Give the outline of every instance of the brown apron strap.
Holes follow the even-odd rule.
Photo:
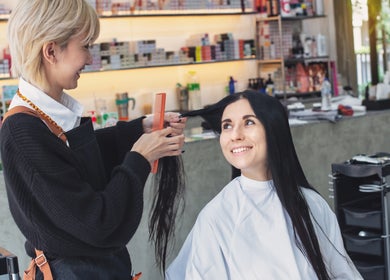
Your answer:
[[[43,275],[43,279],[46,280],[53,280],[53,279],[50,267],[45,255],[44,255],[43,251],[42,251],[35,249],[36,254],[36,258],[32,259],[28,268],[24,273],[24,275],[23,279],[26,280],[35,280],[36,271],[36,267],[38,267],[41,271]]]
[[[34,110],[30,108],[23,106],[16,106],[10,109],[5,113],[3,119],[3,123],[6,119],[6,118],[14,114],[20,113],[24,113],[29,114],[34,116],[39,117],[39,114]]]
[[[23,280],[35,280],[36,272],[36,266],[40,269],[43,275],[44,280],[53,280],[53,279],[49,264],[43,252],[39,250],[35,249],[36,254],[36,258],[32,259],[27,269],[24,273]],[[7,111],[3,119],[3,123],[6,119],[6,118],[14,114],[23,113],[31,115],[40,118],[48,127],[51,131],[53,133],[62,140],[66,143],[66,136],[55,126],[46,120],[38,113],[34,110],[30,108],[23,106],[16,106]]]
[[[46,257],[42,251],[35,249],[37,257],[34,260],[34,261],[39,268],[43,274],[44,277],[42,278],[45,280],[53,280],[53,279],[49,264],[46,258]]]
[[[34,260],[33,258],[30,262],[29,266],[28,267],[26,271],[25,269],[23,276],[23,280],[35,280],[36,270],[36,265]]]
[[[39,118],[48,126],[52,133],[59,137],[62,141],[66,143],[67,139],[65,134],[57,127],[53,124],[42,117],[39,113],[32,109],[24,106],[15,106],[6,112],[3,119],[3,123],[6,119],[6,118],[14,114],[19,113],[25,113]]]

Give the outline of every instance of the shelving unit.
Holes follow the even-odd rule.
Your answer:
[[[330,69],[330,60],[329,56],[306,56],[302,53],[301,57],[292,55],[293,43],[292,36],[294,32],[302,33],[303,27],[303,21],[308,20],[312,20],[326,18],[322,15],[320,16],[308,16],[286,17],[277,16],[271,17],[257,17],[256,22],[257,55],[258,59],[258,75],[264,77],[266,73],[277,73],[274,77],[275,87],[275,95],[276,97],[285,99],[292,96],[300,98],[315,97],[319,96],[319,89],[316,72],[309,76],[307,89],[300,90],[298,86],[303,84],[298,77],[291,76],[288,70],[293,68],[292,74],[296,75],[296,67],[307,66],[313,64],[326,65],[326,69],[319,69],[329,73]],[[274,42],[274,52],[264,50],[270,42]],[[319,67],[315,67],[309,71],[316,71]]]
[[[284,92],[286,91],[285,86],[284,56],[282,50],[283,41],[281,17],[279,16],[275,16],[271,17],[258,17],[256,20],[256,30],[257,52],[258,62],[257,60],[258,72],[258,77],[265,79],[265,73],[273,73],[275,68],[279,68],[281,70],[276,72],[280,74],[279,78],[274,75],[273,79],[275,86],[275,93]]]
[[[333,193],[335,205],[335,210],[343,237],[345,247],[348,253],[365,280],[390,280],[390,205],[390,161],[378,164],[355,162],[348,161],[340,164],[332,164],[332,173]],[[378,153],[376,156],[380,157],[385,156],[389,157],[390,154]]]
[[[230,9],[228,10],[217,10],[220,12],[215,12],[211,10],[200,10],[197,12],[193,12],[186,10],[171,11],[159,12],[148,12],[132,14],[105,15],[98,16],[102,19],[113,18],[118,18],[141,17],[176,17],[186,16],[184,17],[193,16],[220,16],[227,15],[225,16],[238,15],[253,15],[257,13],[252,11],[250,12],[243,12],[237,9]]]
[[[236,9],[231,9],[234,11],[224,10],[223,9],[218,12],[197,13],[186,11],[179,11],[175,13],[170,11],[166,11],[158,13],[147,11],[143,13],[135,14],[106,15],[101,15],[100,20],[119,19],[140,18],[149,17],[153,18],[168,17],[196,17],[219,16],[238,16],[253,15],[257,13],[253,12],[241,12]],[[89,70],[86,72],[116,71],[147,68],[154,67],[158,67],[175,66],[197,64],[204,64],[224,62],[243,61],[248,60],[252,60],[256,59],[255,55],[254,53],[252,57],[248,57],[233,59],[212,60],[204,61],[196,61],[185,63],[172,63],[162,64],[148,65],[110,69]],[[5,80],[12,79],[12,77],[0,77],[0,80]],[[7,18],[0,18],[0,24],[3,22],[7,22]]]
[[[83,73],[98,73],[114,71],[121,71],[134,70],[141,69],[156,68],[171,67],[180,66],[184,66],[189,65],[187,66],[196,65],[210,64],[221,63],[225,63],[241,61],[253,61],[257,59],[255,58],[243,58],[241,59],[231,59],[227,60],[211,61],[200,62],[186,63],[171,64],[153,65],[144,66],[132,67],[114,69],[96,70],[86,71]],[[0,77],[0,80],[13,80],[13,78],[11,77]]]
[[[286,26],[300,26],[304,20],[320,18],[325,16],[284,18],[278,16],[266,18],[261,18],[258,13],[247,7],[244,11],[240,8],[230,9],[209,9],[149,11],[137,11],[133,14],[101,15],[101,35],[97,41],[108,41],[113,38],[119,41],[134,40],[145,40],[154,39],[168,50],[176,50],[185,45],[185,39],[194,34],[205,33],[231,32],[237,40],[243,34],[242,39],[254,39],[259,43],[259,35],[258,28],[260,23],[271,22],[276,26],[276,33],[275,42],[276,54],[275,58],[263,59],[259,58],[260,50],[256,51],[256,57],[251,58],[235,59],[189,63],[176,63],[153,65],[145,65],[138,67],[126,67],[118,69],[93,70],[83,75],[79,82],[79,87],[73,92],[83,99],[101,98],[114,99],[115,92],[127,92],[136,98],[146,92],[167,91],[167,110],[177,109],[175,86],[178,83],[185,83],[187,71],[197,69],[201,84],[202,100],[203,105],[213,103],[226,94],[225,89],[228,83],[228,77],[232,75],[237,82],[236,87],[237,92],[247,88],[248,79],[253,78],[253,73],[264,76],[275,71],[275,67],[280,69],[279,74],[274,81],[277,86],[276,97],[285,99],[290,96],[295,96],[303,98],[317,96],[317,92],[297,93],[287,88],[286,82],[286,65],[301,63],[310,63],[314,58],[302,60],[296,59],[288,59],[288,48],[281,48],[286,46],[283,37],[292,37],[282,29]],[[0,85],[17,82],[11,78],[0,78]],[[108,76],[111,84],[100,84],[100,80]],[[150,87],[151,81],[140,75],[148,70],[147,75],[154,79]],[[0,34],[6,22],[6,19],[0,19]],[[92,102],[88,101],[87,109],[92,110]],[[141,114],[137,104],[135,115]],[[124,77],[128,77],[126,82],[118,80]],[[169,77],[165,76],[165,71],[171,72]],[[198,26],[205,26],[202,32]],[[138,104],[142,106],[143,96]],[[322,57],[317,59],[325,60],[328,58]],[[0,35],[0,46],[3,39]],[[115,27],[121,26],[119,30]],[[225,20],[227,16],[230,20]]]
[[[202,99],[203,105],[215,102],[226,94],[225,90],[229,76],[233,76],[238,82],[236,86],[237,90],[244,90],[249,75],[255,71],[256,58],[231,59],[218,61],[208,61],[184,64],[168,64],[105,70],[85,72],[80,79],[78,88],[70,93],[75,95],[86,107],[85,111],[94,109],[94,98],[106,98],[109,109],[115,110],[115,92],[128,92],[130,96],[137,98],[137,104],[135,109],[132,113],[132,118],[142,114],[142,103],[147,100],[152,93],[161,92],[167,92],[167,110],[178,110],[178,103],[176,99],[176,83],[186,83],[186,76],[189,70],[196,70],[201,83]],[[188,38],[195,34],[205,33],[216,34],[226,32],[231,32],[235,39],[254,39],[255,13],[248,11],[243,13],[236,9],[229,11],[215,11],[211,10],[206,13],[194,13],[190,11],[183,13],[167,13],[101,16],[101,35],[97,42],[110,40],[114,38],[119,41],[146,40],[154,39],[167,50],[176,50],[185,45]],[[8,78],[0,78],[0,86],[17,83],[16,79]],[[5,28],[7,20],[1,20],[0,25],[0,34]],[[0,37],[0,45],[5,41]],[[231,17],[226,21],[227,16]]]

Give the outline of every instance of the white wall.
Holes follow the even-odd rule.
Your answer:
[[[0,0],[0,5],[4,5],[6,8],[10,8],[11,9],[15,7],[18,2],[18,0]]]

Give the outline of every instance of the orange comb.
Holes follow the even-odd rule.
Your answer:
[[[166,93],[158,93],[155,98],[154,111],[154,115],[153,122],[152,131],[161,130],[164,126],[164,117],[165,109],[166,97]],[[158,166],[158,160],[155,160],[153,164],[151,172],[154,174],[157,172]]]

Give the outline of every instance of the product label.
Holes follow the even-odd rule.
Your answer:
[[[188,86],[187,85],[189,91],[199,91],[200,89],[200,84],[198,83],[189,83]]]

